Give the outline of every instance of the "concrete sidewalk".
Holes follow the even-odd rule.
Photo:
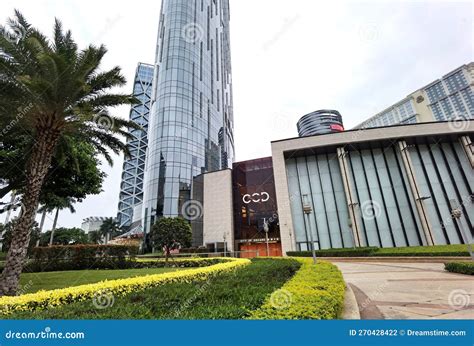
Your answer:
[[[355,295],[360,313],[361,319],[474,319],[474,277],[446,272],[442,263],[376,263],[342,262],[332,261],[342,272],[345,280]]]

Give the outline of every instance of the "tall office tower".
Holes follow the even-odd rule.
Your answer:
[[[410,94],[403,99],[355,127],[356,128],[365,128],[385,126],[400,124],[450,120],[451,119],[474,119],[474,62],[461,66],[445,75],[440,79],[434,81],[422,88]]]
[[[150,224],[162,216],[178,216],[191,217],[184,209],[190,205],[193,177],[202,173],[231,167],[234,157],[232,90],[229,26],[229,0],[163,0],[159,23],[152,100],[152,108],[149,125],[149,142],[146,165],[144,189],[143,222],[145,232],[149,231]],[[200,208],[199,204],[190,207]]]
[[[141,208],[143,197],[143,183],[145,166],[146,150],[148,142],[147,134],[150,108],[150,102],[153,78],[153,65],[139,63],[136,72],[134,82],[133,95],[141,102],[131,107],[130,120],[135,122],[143,127],[143,130],[132,130],[131,132],[135,138],[127,142],[130,148],[130,152],[131,156],[124,159],[121,187],[119,198],[119,202],[117,219],[120,227],[130,227],[134,221],[141,218]]]

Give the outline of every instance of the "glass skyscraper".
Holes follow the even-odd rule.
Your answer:
[[[135,137],[127,142],[130,149],[130,157],[126,157],[124,161],[120,193],[117,220],[120,227],[131,227],[134,217],[134,209],[142,204],[143,196],[143,182],[145,166],[146,151],[148,140],[147,135],[153,77],[153,65],[139,63],[136,72],[134,81],[133,94],[140,102],[132,106],[129,119],[142,126],[143,130],[132,129],[131,134]]]
[[[150,118],[148,132],[148,146],[144,184],[142,218],[146,233],[151,223],[161,216],[183,216],[183,205],[191,199],[193,177],[205,172],[231,167],[234,157],[231,63],[229,29],[229,0],[163,0],[159,23]]]

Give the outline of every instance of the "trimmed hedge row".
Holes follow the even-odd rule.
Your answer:
[[[355,248],[333,249],[317,250],[315,254],[319,257],[359,257],[382,256],[402,256],[406,257],[417,256],[424,256],[428,257],[433,256],[469,256],[466,245],[446,245],[424,246],[410,247],[388,248],[366,247]],[[294,251],[292,252],[287,252],[287,256],[306,257],[311,257],[312,255],[311,251]]]
[[[369,256],[379,248],[373,247],[359,247],[357,248],[351,248],[331,249],[317,250],[315,254],[319,257],[362,257]],[[312,257],[312,251],[291,251],[286,253],[288,256],[301,257]]]
[[[161,268],[165,267],[178,268],[183,268],[204,267],[220,263],[231,261],[231,258],[183,258],[181,259],[169,260],[167,264],[164,259],[139,259],[134,262],[133,268]]]
[[[85,244],[79,245],[60,245],[44,247],[37,247],[32,250],[32,254],[29,262],[25,265],[24,272],[35,272],[73,270],[92,269],[126,269],[133,268],[135,262],[134,258],[137,253],[138,248],[134,246],[122,245],[107,245]]]
[[[467,250],[467,245],[459,244],[454,244],[452,245],[445,245],[423,246],[410,247],[388,248],[381,248],[376,251],[373,256],[424,256],[428,257],[437,256],[449,256],[447,257],[453,256],[457,257],[464,256],[469,256],[469,252]]]
[[[450,272],[463,274],[470,275],[474,275],[474,262],[452,262],[450,263],[445,263],[445,270],[449,271]]]
[[[311,259],[297,259],[303,264],[298,271],[288,282],[279,289],[273,292],[259,309],[252,311],[247,319],[333,319],[338,318],[343,309],[345,290],[345,284],[341,273],[336,266],[328,262],[320,261],[314,266]]]

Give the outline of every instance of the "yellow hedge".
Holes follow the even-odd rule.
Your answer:
[[[156,274],[117,280],[107,281],[55,290],[41,291],[35,293],[12,297],[8,296],[0,297],[0,315],[7,315],[15,311],[31,311],[48,308],[79,301],[83,301],[94,297],[98,294],[105,293],[120,296],[133,292],[173,282],[189,282],[199,280],[204,280],[219,273],[231,271],[237,268],[250,264],[249,259],[234,259],[230,261],[213,265],[208,267],[204,267],[160,274]]]
[[[315,266],[310,258],[295,258],[303,264],[295,275],[284,285],[279,289],[275,291],[268,297],[260,308],[250,313],[249,319],[333,319],[338,317],[342,310],[344,302],[345,286],[342,275],[336,266],[327,262],[319,261]]]

